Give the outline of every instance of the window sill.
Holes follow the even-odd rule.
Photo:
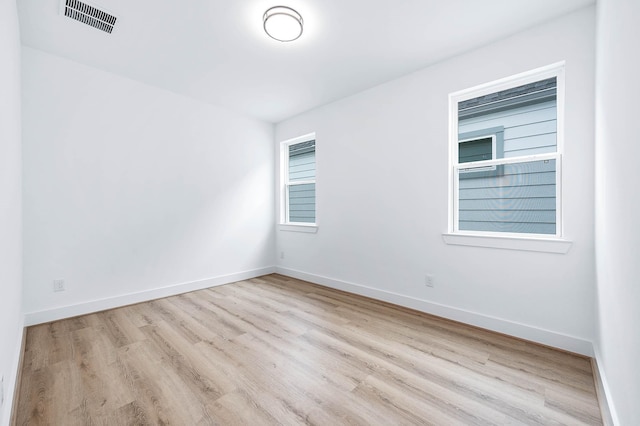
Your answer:
[[[573,243],[567,240],[552,238],[521,237],[505,236],[482,235],[446,233],[442,235],[445,243],[451,245],[458,245],[513,250],[530,251],[563,254],[567,254]]]
[[[277,228],[281,231],[297,232],[306,233],[317,233],[318,229],[318,226],[314,224],[279,224]]]

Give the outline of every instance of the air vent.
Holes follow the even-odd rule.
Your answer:
[[[117,18],[113,15],[103,11],[94,6],[88,4],[77,0],[62,0],[63,11],[64,15],[107,33],[111,34],[115,25]]]

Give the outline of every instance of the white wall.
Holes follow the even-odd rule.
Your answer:
[[[24,263],[24,304],[28,323],[38,322],[262,274],[273,269],[274,259],[273,125],[243,117],[197,101],[25,47],[23,51]],[[66,292],[52,293],[53,279],[65,279]]]
[[[317,141],[317,195],[319,228],[317,233],[277,232],[278,269],[283,273],[381,298],[579,352],[590,354],[594,323],[594,225],[593,204],[594,160],[593,109],[595,8],[591,7],[372,89],[279,123],[276,127],[276,142],[316,131]],[[568,255],[445,245],[441,235],[447,231],[448,94],[449,93],[566,59],[566,143],[563,167],[565,236],[574,243]],[[433,290],[424,285],[426,273],[436,276]]]
[[[640,424],[640,301],[640,264],[639,260],[640,226],[638,219],[640,211],[640,169],[637,164],[640,153],[637,113],[640,96],[640,57],[638,53],[640,4],[637,0],[598,0],[596,107],[596,238],[598,313],[598,335],[596,341],[596,357],[607,388],[613,417],[623,426]]]
[[[0,0],[0,285],[1,289],[0,306],[0,376],[4,377],[4,403],[0,408],[0,424],[8,426],[23,328],[22,301],[22,261],[21,150],[20,97],[20,38],[15,0]]]

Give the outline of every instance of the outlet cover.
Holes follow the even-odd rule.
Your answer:
[[[65,291],[65,284],[64,280],[60,279],[58,279],[53,281],[53,291],[56,292],[60,292]]]
[[[425,278],[425,285],[428,287],[434,287],[434,276],[432,275],[426,275]]]

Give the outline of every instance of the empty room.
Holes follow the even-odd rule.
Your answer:
[[[640,95],[639,0],[266,1],[196,0],[0,0],[0,425],[345,425],[640,425],[640,221],[638,99]]]

